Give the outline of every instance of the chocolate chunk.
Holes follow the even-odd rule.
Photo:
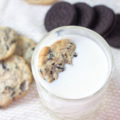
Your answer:
[[[74,25],[76,24],[77,18],[76,9],[75,11],[74,5],[73,7],[70,3],[64,2],[59,2],[55,4],[49,9],[49,10],[46,15],[44,25],[45,23],[45,26],[48,32],[49,31],[50,31],[54,29],[55,28],[63,26]]]
[[[32,49],[34,52],[35,48],[35,47],[33,47]]]
[[[52,70],[51,72],[50,70],[50,74],[53,74]]]
[[[3,69],[7,71],[9,71],[9,68],[7,68],[5,63],[3,61],[2,64],[1,64]]]
[[[25,91],[26,89],[26,81],[25,81],[21,83],[20,87],[21,91]]]
[[[64,70],[64,67],[58,66],[56,66],[57,69],[61,69]]]
[[[77,53],[73,53],[75,54],[72,56],[77,57]]]
[[[12,93],[10,95],[11,98],[14,98],[15,92],[16,91],[12,91]]]
[[[58,64],[61,66],[62,66],[62,63]]]
[[[3,64],[1,64],[3,69],[6,69],[6,66],[4,62],[1,63]]]
[[[6,49],[9,50],[9,47],[6,43]]]
[[[55,63],[52,63],[52,65],[55,65]]]
[[[12,40],[11,43],[12,44],[16,42],[16,40]]]
[[[93,21],[95,14],[95,13],[94,9],[85,3],[77,3],[73,6],[76,8],[78,20],[77,21],[77,25],[85,27],[90,27]]]
[[[50,49],[49,56],[48,60],[52,60],[54,56],[52,51]]]
[[[9,86],[5,86],[5,90],[11,90],[13,89]]]
[[[42,70],[40,68],[40,73],[43,74]]]

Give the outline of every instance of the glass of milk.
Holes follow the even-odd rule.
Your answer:
[[[113,64],[112,56],[111,51],[109,46],[101,36],[95,32],[90,30],[86,28],[74,26],[64,26],[66,27],[61,27],[54,30],[47,34],[39,43],[34,52],[32,59],[32,69],[34,77],[40,97],[40,100],[43,105],[49,112],[50,113],[59,120],[84,120],[92,118],[91,116],[93,116],[101,104],[104,98],[104,95],[109,84],[112,72]],[[49,83],[41,78],[38,69],[38,57],[40,52],[42,48],[46,46],[50,46],[52,44],[56,41],[61,39],[65,39],[66,38],[75,43],[76,45],[76,50],[75,50],[78,56],[74,58],[73,59],[73,64],[71,65],[66,64],[65,67],[65,71],[61,72],[59,75],[58,79],[54,81],[51,83]]]

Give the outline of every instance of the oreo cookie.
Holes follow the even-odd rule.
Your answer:
[[[112,32],[106,37],[105,38],[109,45],[111,45],[111,46],[116,48],[120,48],[120,14],[117,14],[116,17],[116,24]]]
[[[49,9],[49,10],[46,15],[45,19],[45,23],[44,23],[47,30],[47,31],[51,31],[53,29],[58,27],[71,25],[75,25],[77,20],[77,14],[75,9],[74,6],[73,7],[70,3],[64,2],[59,2],[55,4]]]
[[[94,19],[95,12],[94,9],[85,3],[77,3],[75,4],[74,5],[75,9],[76,8],[78,18],[77,25],[85,27],[90,27]]]
[[[110,34],[111,29],[115,22],[115,15],[112,9],[109,8],[103,5],[98,5],[100,6],[95,6],[94,9],[96,13],[96,15],[95,19],[96,19],[94,23],[91,28],[91,29],[104,36],[108,35],[109,32]]]

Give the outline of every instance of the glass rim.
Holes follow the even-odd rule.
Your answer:
[[[74,28],[79,29],[86,31],[90,32],[88,33],[93,33],[93,34],[101,39],[101,43],[103,44],[104,48],[106,48],[107,52],[108,52],[109,56],[111,58],[110,60],[110,64],[108,65],[112,66],[109,68],[111,68],[109,73],[107,77],[106,76],[106,81],[100,89],[99,89],[91,95],[90,95],[86,97],[75,99],[64,98],[56,95],[48,91],[45,87],[40,84],[40,87],[45,90],[45,92],[49,93],[50,95],[55,97],[56,98],[63,100],[72,101],[77,101],[89,99],[94,96],[95,96],[102,91],[107,84],[110,80],[112,75],[113,69],[113,58],[112,53],[110,47],[103,37],[94,31],[84,27],[76,26],[63,26],[58,28],[57,28],[49,32],[41,39],[36,47],[36,48],[32,56],[31,64],[33,76],[34,76],[34,71],[35,67],[34,62],[34,57],[36,53],[36,49],[40,46],[41,42],[51,34],[56,32],[57,31],[61,29],[70,29]],[[39,81],[35,79],[35,76],[34,78],[37,86],[38,83],[36,82]],[[39,91],[38,92],[39,94]]]

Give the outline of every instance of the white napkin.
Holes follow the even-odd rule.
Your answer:
[[[31,5],[28,4],[22,0],[0,0],[0,26],[8,26],[14,29],[21,34],[25,35],[31,38],[37,42],[47,33],[44,27],[44,18],[47,11],[50,7],[51,6]],[[0,120],[53,120],[48,113],[41,105],[39,102],[39,97],[37,92],[35,83],[33,83],[29,92],[26,96],[19,100],[15,101],[7,108],[3,110],[0,109]],[[112,47],[112,51],[115,59],[115,63],[116,71],[113,76],[112,80],[105,98],[106,102],[102,108],[99,111],[94,120],[120,120],[120,53],[119,49],[113,49]],[[83,1],[93,6],[97,4],[104,4],[112,8],[115,12],[120,13],[120,1],[118,0],[64,0],[73,3],[80,1]]]

